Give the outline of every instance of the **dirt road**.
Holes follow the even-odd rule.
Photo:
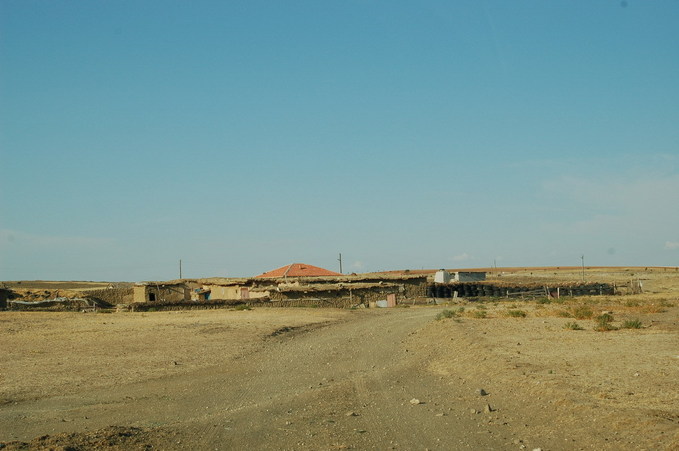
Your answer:
[[[45,433],[99,429],[111,425],[128,425],[153,428],[151,443],[160,440],[163,448],[226,449],[312,449],[355,448],[449,449],[463,446],[500,445],[502,438],[478,435],[472,418],[465,421],[450,413],[461,409],[426,372],[426,353],[410,352],[405,344],[409,335],[431,322],[436,312],[430,309],[410,309],[394,311],[363,311],[352,314],[351,318],[329,325],[281,331],[267,340],[250,354],[192,373],[121,386],[114,390],[108,388],[83,391],[77,395],[4,405],[0,415],[0,424],[12,426],[12,435],[18,439],[27,440]],[[419,405],[410,403],[413,398],[421,400]],[[8,430],[3,430],[2,438],[7,439]]]
[[[379,310],[342,311],[325,319],[275,328],[236,353],[211,354],[212,363],[187,371],[110,386],[104,385],[63,391],[72,394],[10,400],[0,407],[0,441],[18,440],[27,441],[47,433],[53,436],[31,442],[36,449],[46,444],[123,449],[261,449],[282,450],[377,449],[430,450],[471,449],[650,449],[653,444],[672,450],[676,443],[672,430],[676,425],[676,367],[670,367],[654,381],[655,389],[668,390],[672,403],[667,418],[651,418],[651,432],[641,437],[631,424],[625,431],[612,421],[619,409],[577,398],[570,405],[561,398],[569,395],[567,378],[537,392],[535,374],[546,375],[546,370],[525,373],[541,359],[539,338],[564,320],[553,318],[463,320],[459,322],[433,320],[441,308],[400,308]],[[522,340],[526,354],[535,353],[537,357],[526,364],[504,354],[504,340]],[[649,347],[667,343],[660,351],[671,353],[677,334],[647,337]],[[566,335],[545,339],[553,345]],[[520,335],[529,323],[532,336]],[[20,449],[25,445],[9,444],[8,449]],[[558,361],[549,362],[559,373]]]

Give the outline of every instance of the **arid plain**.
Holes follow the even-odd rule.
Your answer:
[[[0,447],[7,449],[399,449],[524,449],[561,450],[584,449],[679,449],[679,272],[672,268],[588,268],[586,279],[625,285],[632,280],[642,281],[644,293],[555,299],[454,299],[447,305],[348,310],[256,308],[133,313],[0,312]],[[505,281],[545,282],[579,280],[581,274],[574,269],[517,269],[492,276]]]

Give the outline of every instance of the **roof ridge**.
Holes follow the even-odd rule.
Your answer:
[[[294,277],[304,277],[333,276],[341,276],[342,274],[317,266],[304,263],[292,263],[254,277],[258,278],[267,277],[277,277],[281,278]]]
[[[284,270],[283,277],[287,277],[288,272],[292,269],[293,265],[295,265],[295,263],[291,263],[285,271]]]

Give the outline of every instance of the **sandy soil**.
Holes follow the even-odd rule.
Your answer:
[[[679,449],[679,281],[674,273],[646,271],[646,294],[572,299],[557,302],[509,300],[482,303],[459,300],[452,305],[370,310],[288,309],[223,310],[143,313],[42,313],[0,312],[0,440],[6,449],[150,449],[500,449],[563,450],[582,449]],[[609,311],[615,330],[597,332],[596,316]],[[620,328],[626,320],[640,319],[641,329]],[[590,319],[576,319],[573,312],[591,311]],[[583,330],[564,328],[575,321]],[[614,274],[623,281],[627,274]]]

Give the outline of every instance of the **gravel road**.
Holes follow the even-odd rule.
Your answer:
[[[128,433],[145,435],[141,443],[153,443],[165,449],[390,449],[445,449],[501,447],[501,438],[477,433],[477,419],[462,414],[449,386],[426,370],[427,349],[409,349],[409,339],[432,320],[438,310],[414,308],[355,312],[340,321],[293,328],[282,328],[262,341],[250,352],[198,371],[108,388],[85,389],[76,395],[60,396],[6,405],[0,411],[0,420],[13,428],[12,435],[22,440],[60,431],[93,431],[115,425],[141,428]]]

